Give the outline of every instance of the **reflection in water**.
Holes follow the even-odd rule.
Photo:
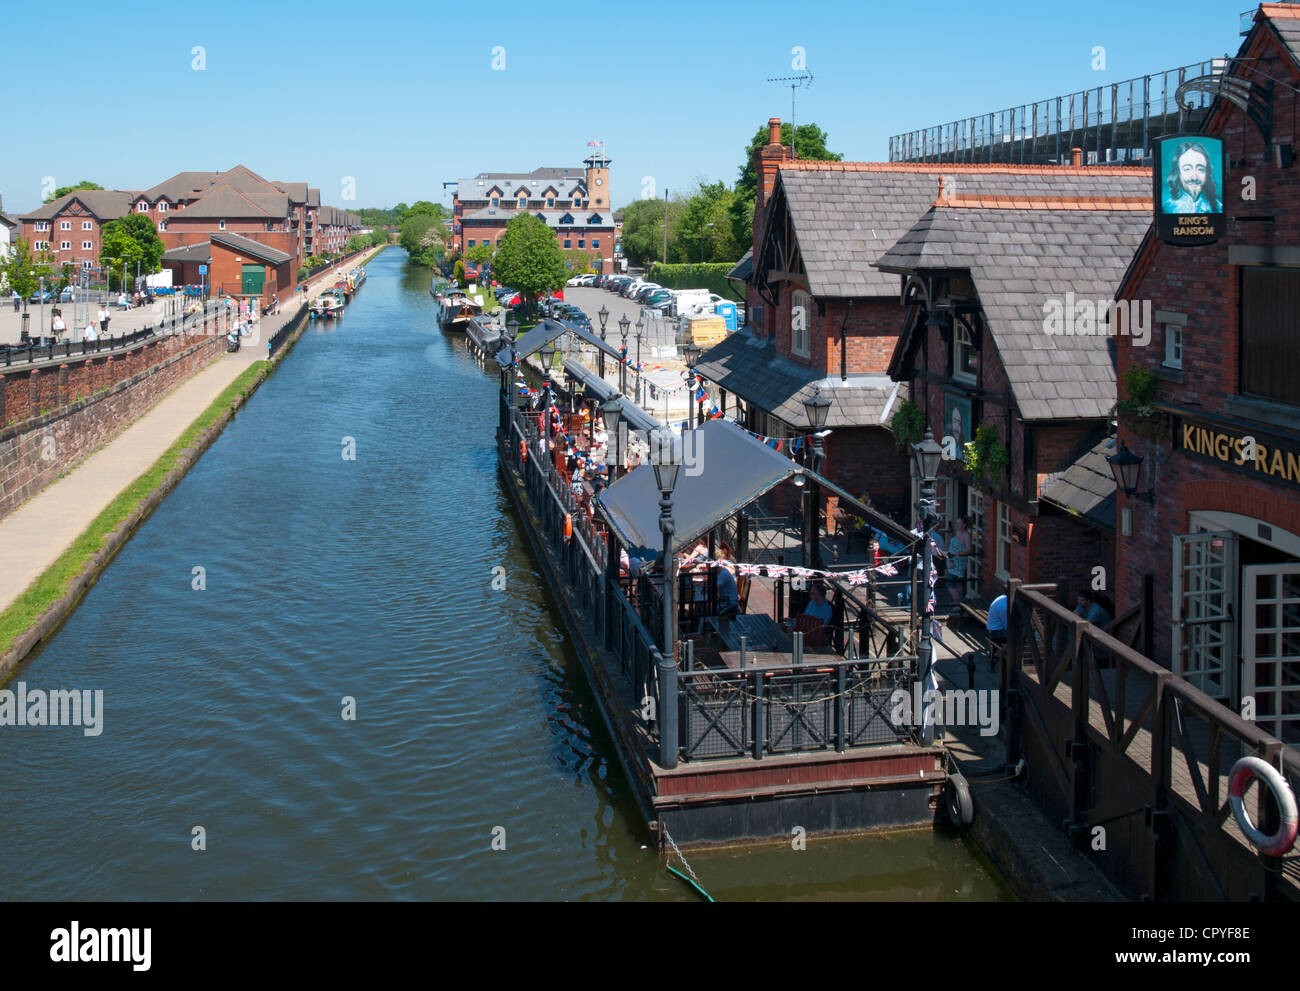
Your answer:
[[[0,874],[0,897],[15,899],[694,899],[689,889],[662,871],[577,662],[547,600],[495,472],[496,382],[436,327],[426,270],[406,267],[403,252],[391,248],[370,265],[370,278],[340,321],[318,322],[118,557],[61,632],[18,673],[30,687],[104,690],[104,731],[99,737],[48,727],[0,727],[0,848],[19,869]],[[810,840],[806,853],[773,847],[688,854],[704,883],[717,898],[1001,898],[1006,891],[957,840],[924,831],[856,840]],[[507,591],[490,590],[493,567],[506,567]],[[191,589],[192,568],[206,568],[207,590]],[[206,830],[207,850],[190,848],[195,826]],[[505,828],[506,850],[491,849],[495,826]],[[355,700],[356,720],[342,719],[345,696]],[[341,457],[346,438],[355,441],[356,460]]]

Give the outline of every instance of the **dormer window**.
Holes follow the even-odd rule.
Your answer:
[[[552,196],[547,196],[546,203],[547,207],[553,208],[555,205],[555,198]]]
[[[574,220],[571,214],[565,213],[560,220],[560,224],[573,224]]]
[[[603,222],[599,214],[592,214],[588,219],[588,225],[597,225]]]
[[[801,290],[797,290],[793,293],[791,307],[791,353],[806,357],[810,355],[810,340],[811,298],[808,293]]]
[[[160,201],[157,205],[157,210],[160,212],[167,212],[168,208],[168,205],[166,201]]]
[[[223,219],[218,222],[219,230],[224,231],[226,228],[226,221]]]
[[[526,197],[521,196],[518,200],[518,207],[521,209],[525,209],[527,205],[527,201]]]
[[[491,199],[490,203],[493,208],[499,206],[499,197],[494,196]]]

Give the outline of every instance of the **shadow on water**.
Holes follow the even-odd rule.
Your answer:
[[[694,899],[654,853],[592,696],[502,489],[495,463],[496,382],[438,329],[427,290],[430,275],[390,248],[370,264],[370,278],[339,321],[313,328],[123,550],[60,632],[12,678],[33,688],[103,690],[103,733],[88,737],[75,727],[0,727],[0,848],[20,869],[0,874],[0,897],[11,899]],[[925,832],[810,843],[806,853],[775,846],[688,854],[706,887],[718,898],[1001,898],[1006,890],[956,839]],[[494,567],[506,568],[507,591],[490,590]],[[195,567],[205,568],[206,589],[192,587]],[[200,828],[207,848],[193,849]]]

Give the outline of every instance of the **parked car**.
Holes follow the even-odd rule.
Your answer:
[[[566,287],[575,287],[587,284],[584,280],[587,276],[579,275],[566,280]]]
[[[38,290],[29,297],[28,303],[48,303],[54,301],[54,293],[50,290]]]
[[[67,286],[59,293],[59,302],[75,302],[75,287],[71,286]]]

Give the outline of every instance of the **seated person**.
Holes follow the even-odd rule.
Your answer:
[[[1096,626],[1103,629],[1111,622],[1111,618],[1104,607],[1097,600],[1093,592],[1087,588],[1079,592],[1077,598],[1077,605],[1074,612]]]
[[[994,599],[989,607],[986,627],[991,643],[999,648],[1007,643],[1007,596],[1003,594]]]
[[[820,620],[823,626],[829,626],[831,621],[832,607],[826,596],[824,585],[820,582],[814,582],[810,587],[810,598],[803,615],[811,616]]]

